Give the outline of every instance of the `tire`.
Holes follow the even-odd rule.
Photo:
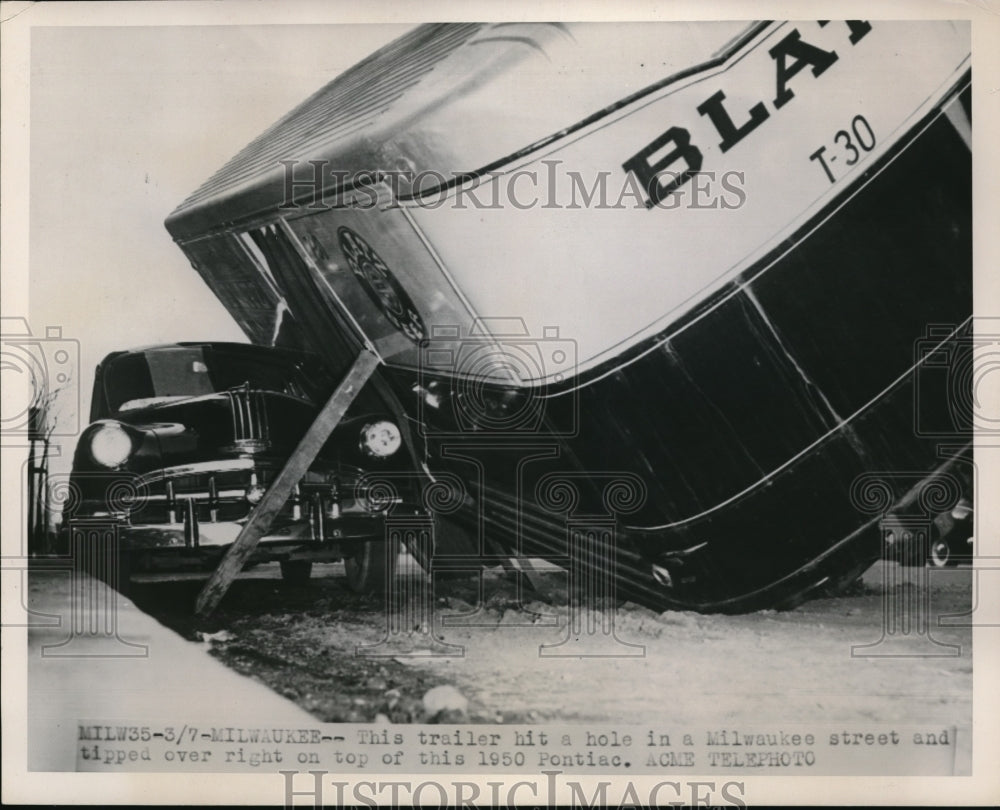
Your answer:
[[[379,594],[387,592],[395,578],[398,558],[398,545],[394,542],[390,544],[381,539],[358,542],[344,560],[348,586],[351,591],[361,594]]]
[[[282,560],[280,566],[282,580],[290,584],[297,585],[302,585],[307,583],[310,579],[312,567],[312,562],[305,560]]]

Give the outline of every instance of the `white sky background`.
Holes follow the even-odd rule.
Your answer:
[[[297,26],[203,26],[107,28],[34,28],[31,43],[31,125],[29,322],[36,337],[50,326],[62,326],[63,337],[80,341],[80,368],[73,372],[80,390],[81,428],[87,421],[94,368],[109,351],[180,340],[247,340],[168,235],[162,221],[182,200],[260,132],[330,80],[411,26],[397,25]],[[68,469],[76,442],[67,440],[53,470]],[[63,395],[57,407],[64,421],[75,397]]]

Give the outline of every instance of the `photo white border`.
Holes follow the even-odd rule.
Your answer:
[[[839,3],[714,1],[710,2],[559,2],[551,0],[405,3],[370,0],[366,3],[230,0],[215,2],[158,2],[0,3],[0,110],[2,171],[0,175],[0,251],[3,315],[22,315],[28,311],[27,279],[28,255],[30,32],[34,26],[228,25],[233,24],[403,22],[518,19],[631,20],[749,19],[753,18],[972,19],[974,111],[975,298],[978,316],[1000,316],[1000,243],[992,226],[1000,220],[995,179],[1000,176],[1000,108],[1000,4],[986,0],[981,3],[848,0]],[[2,689],[3,733],[3,797],[4,803],[281,804],[284,780],[276,774],[233,775],[215,774],[118,774],[30,773],[26,771],[26,629],[4,627]],[[1000,627],[974,629],[974,709],[973,778],[837,778],[745,777],[745,799],[752,804],[994,804],[1000,801],[1000,739]],[[978,514],[977,554],[1000,557],[1000,533],[995,511]],[[995,460],[999,448],[979,454],[980,493],[1000,492],[1000,465]],[[9,531],[21,514],[13,494],[5,488],[2,535],[5,555],[10,544],[22,542]],[[978,612],[998,623],[1000,591],[980,591]],[[3,592],[4,613],[18,605],[19,593]],[[594,785],[603,777],[580,777],[580,783]],[[636,784],[655,777],[631,777]]]

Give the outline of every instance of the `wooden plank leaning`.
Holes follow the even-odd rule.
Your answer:
[[[195,604],[195,615],[204,618],[212,613],[246,563],[261,538],[268,530],[274,518],[284,505],[359,392],[379,364],[379,358],[367,348],[362,350],[349,371],[309,428],[231,546],[199,594]]]

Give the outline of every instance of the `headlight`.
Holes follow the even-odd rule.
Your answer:
[[[126,431],[119,425],[115,423],[108,423],[100,427],[90,438],[90,454],[97,463],[108,468],[116,468],[125,462],[131,454],[133,449],[132,440]]]
[[[389,457],[399,450],[402,443],[401,434],[397,425],[392,422],[383,420],[365,425],[361,432],[361,449],[369,456],[379,458]]]

